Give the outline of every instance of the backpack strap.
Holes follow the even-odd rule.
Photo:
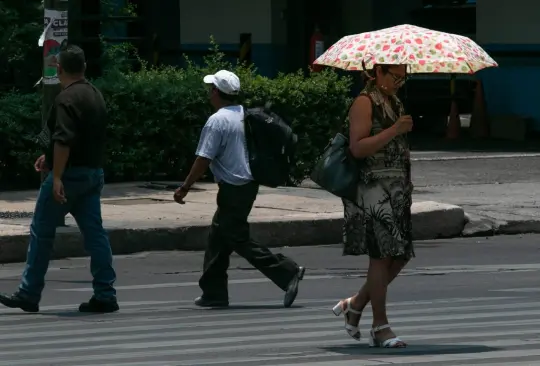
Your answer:
[[[248,155],[248,161],[251,154],[251,140],[249,137],[252,133],[251,127],[250,125],[246,123],[246,118],[247,108],[243,105],[241,105],[241,106],[243,110],[243,117],[242,121],[244,126],[244,140]]]

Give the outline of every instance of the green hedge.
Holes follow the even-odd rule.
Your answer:
[[[19,94],[12,92],[13,93],[3,94],[0,98],[0,190],[7,188],[11,189],[21,187],[26,187],[28,183],[39,184],[39,178],[34,171],[33,166],[36,159],[41,153],[41,149],[35,141],[35,137],[41,130],[41,116],[40,107],[41,99],[39,94]]]
[[[274,79],[259,76],[253,68],[228,65],[217,50],[208,57],[202,67],[190,63],[183,69],[168,67],[156,69],[143,67],[141,71],[133,72],[114,67],[102,78],[92,81],[104,94],[111,115],[108,134],[109,146],[106,173],[109,181],[124,181],[154,179],[181,179],[185,177],[194,158],[194,152],[202,126],[212,112],[202,80],[203,75],[222,69],[230,69],[238,74],[242,82],[244,105],[249,106],[261,105],[268,101],[272,102],[275,111],[291,123],[295,132],[299,135],[298,162],[293,174],[294,181],[298,182],[309,173],[317,157],[335,132],[341,128],[350,102],[349,98],[351,82],[349,78],[339,76],[331,70],[306,76],[300,72],[294,74],[280,75]],[[40,149],[33,137],[40,131],[40,96],[11,93],[0,97],[0,189],[10,182],[16,182],[17,186],[26,182],[36,182],[37,178],[32,165]]]
[[[37,42],[43,30],[43,4],[41,0],[0,0],[0,91],[4,91],[14,87],[28,91],[32,91],[32,87],[40,78],[43,59],[43,50],[37,46]]]

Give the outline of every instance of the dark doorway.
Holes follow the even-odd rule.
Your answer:
[[[317,27],[325,37],[325,48],[327,48],[336,41],[343,35],[341,25],[342,0],[288,0],[287,5],[288,54],[289,58],[288,67],[287,71],[291,72],[300,69],[307,70],[309,63],[310,40]]]

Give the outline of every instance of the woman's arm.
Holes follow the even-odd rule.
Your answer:
[[[355,158],[362,158],[374,155],[378,151],[390,142],[398,134],[396,128],[390,127],[382,131],[374,136],[370,136],[370,132],[372,127],[372,109],[371,100],[366,96],[359,96],[354,102],[349,111],[349,118],[350,130],[349,134],[350,146],[350,151]]]

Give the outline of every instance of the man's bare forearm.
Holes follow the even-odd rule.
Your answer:
[[[198,156],[193,164],[189,174],[184,182],[184,186],[189,189],[192,185],[202,177],[207,170],[210,164],[211,160]]]

